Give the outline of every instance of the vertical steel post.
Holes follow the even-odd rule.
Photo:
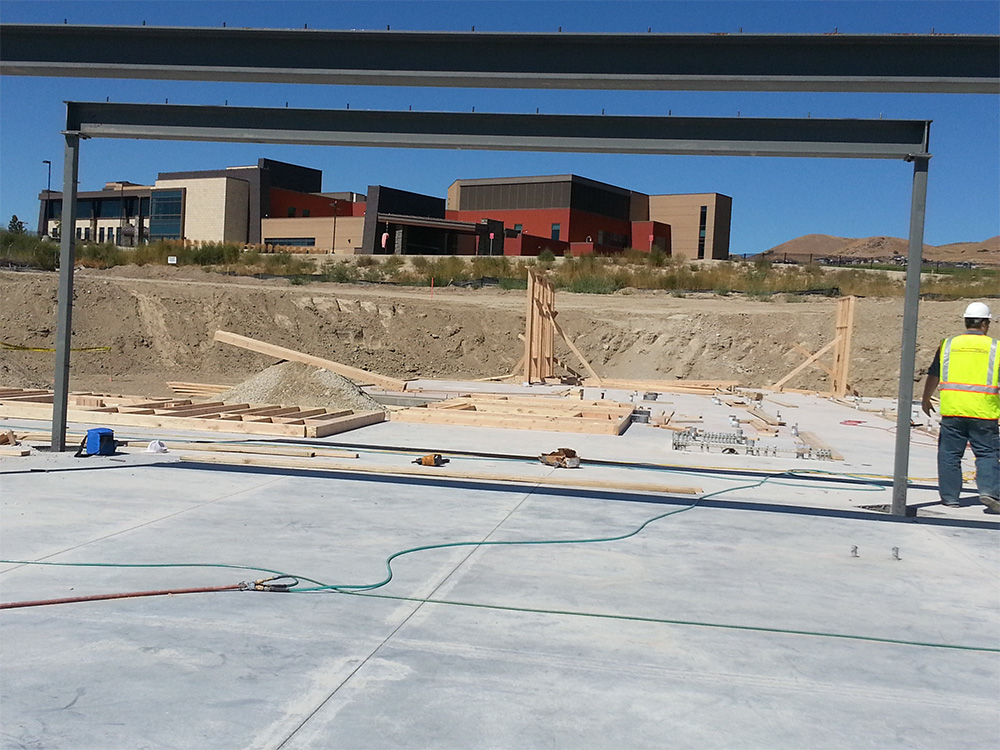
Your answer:
[[[60,242],[60,265],[54,389],[52,420],[51,451],[58,452],[66,450],[66,432],[68,405],[73,293],[73,279],[75,260],[75,224],[77,212],[77,189],[80,137],[73,133],[66,133]]]
[[[897,414],[892,503],[891,511],[893,515],[905,516],[907,512],[906,499],[908,476],[909,452],[915,364],[922,254],[925,219],[928,163],[931,155],[925,154],[910,155],[907,160],[914,163],[908,254],[904,304]]]

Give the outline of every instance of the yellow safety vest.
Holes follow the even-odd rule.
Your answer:
[[[940,416],[960,416],[995,420],[1000,419],[1000,359],[998,355],[998,341],[985,335],[964,334],[945,339],[942,343],[940,353]]]

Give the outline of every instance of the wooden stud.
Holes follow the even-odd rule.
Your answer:
[[[836,346],[839,341],[839,336],[824,346],[814,354],[783,377],[770,388],[776,390],[782,390],[782,386],[829,351]]]
[[[406,381],[382,375],[321,358],[233,333],[217,330],[214,335],[214,340],[267,355],[279,359],[294,361],[334,372],[361,384],[373,384],[395,390],[405,390]]]
[[[834,352],[834,364],[832,378],[832,389],[834,396],[841,398],[847,395],[849,387],[848,381],[850,361],[854,313],[856,299],[853,295],[838,301],[836,334],[840,341]]]

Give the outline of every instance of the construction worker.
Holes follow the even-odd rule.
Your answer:
[[[982,302],[973,302],[967,306],[964,314],[966,333],[944,339],[928,371],[922,401],[923,411],[929,416],[933,410],[931,396],[940,385],[940,426],[937,461],[938,465],[939,495],[944,506],[958,506],[962,482],[961,460],[967,445],[971,445],[976,461],[976,481],[981,503],[986,506],[986,512],[1000,514],[1000,401],[1000,353],[997,340],[988,336],[991,314],[989,307]]]

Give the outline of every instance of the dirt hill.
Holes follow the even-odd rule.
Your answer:
[[[819,234],[811,234],[794,239],[774,247],[755,257],[764,257],[779,262],[787,260],[801,263],[816,259],[840,256],[846,258],[884,260],[906,255],[908,251],[908,240],[894,237],[845,238]],[[926,261],[955,263],[966,262],[986,266],[1000,266],[1000,235],[981,242],[954,243],[940,246],[924,245],[923,256]]]
[[[317,283],[294,287],[286,281],[215,275],[196,268],[122,267],[103,271],[83,269],[77,273],[73,325],[73,347],[108,347],[108,351],[76,351],[71,360],[71,386],[74,390],[168,396],[167,380],[236,384],[276,363],[274,359],[212,341],[214,330],[224,329],[395,377],[476,378],[511,373],[523,353],[524,292],[495,289],[423,288]],[[606,377],[653,379],[684,378],[737,380],[743,385],[762,387],[774,382],[804,360],[793,344],[815,351],[832,339],[835,299],[792,298],[758,301],[707,294],[679,297],[663,292],[623,292],[611,295],[556,294],[560,323],[598,372]],[[896,395],[903,300],[860,299],[857,304],[850,383],[863,395]],[[38,349],[54,347],[58,277],[55,273],[0,272],[0,342]],[[54,367],[53,352],[0,350],[0,386],[52,387]],[[941,338],[957,330],[965,302],[922,302],[917,359],[919,377]],[[810,368],[788,385],[819,390],[827,386],[825,373]],[[568,363],[576,361],[567,348],[559,346],[556,355]]]

